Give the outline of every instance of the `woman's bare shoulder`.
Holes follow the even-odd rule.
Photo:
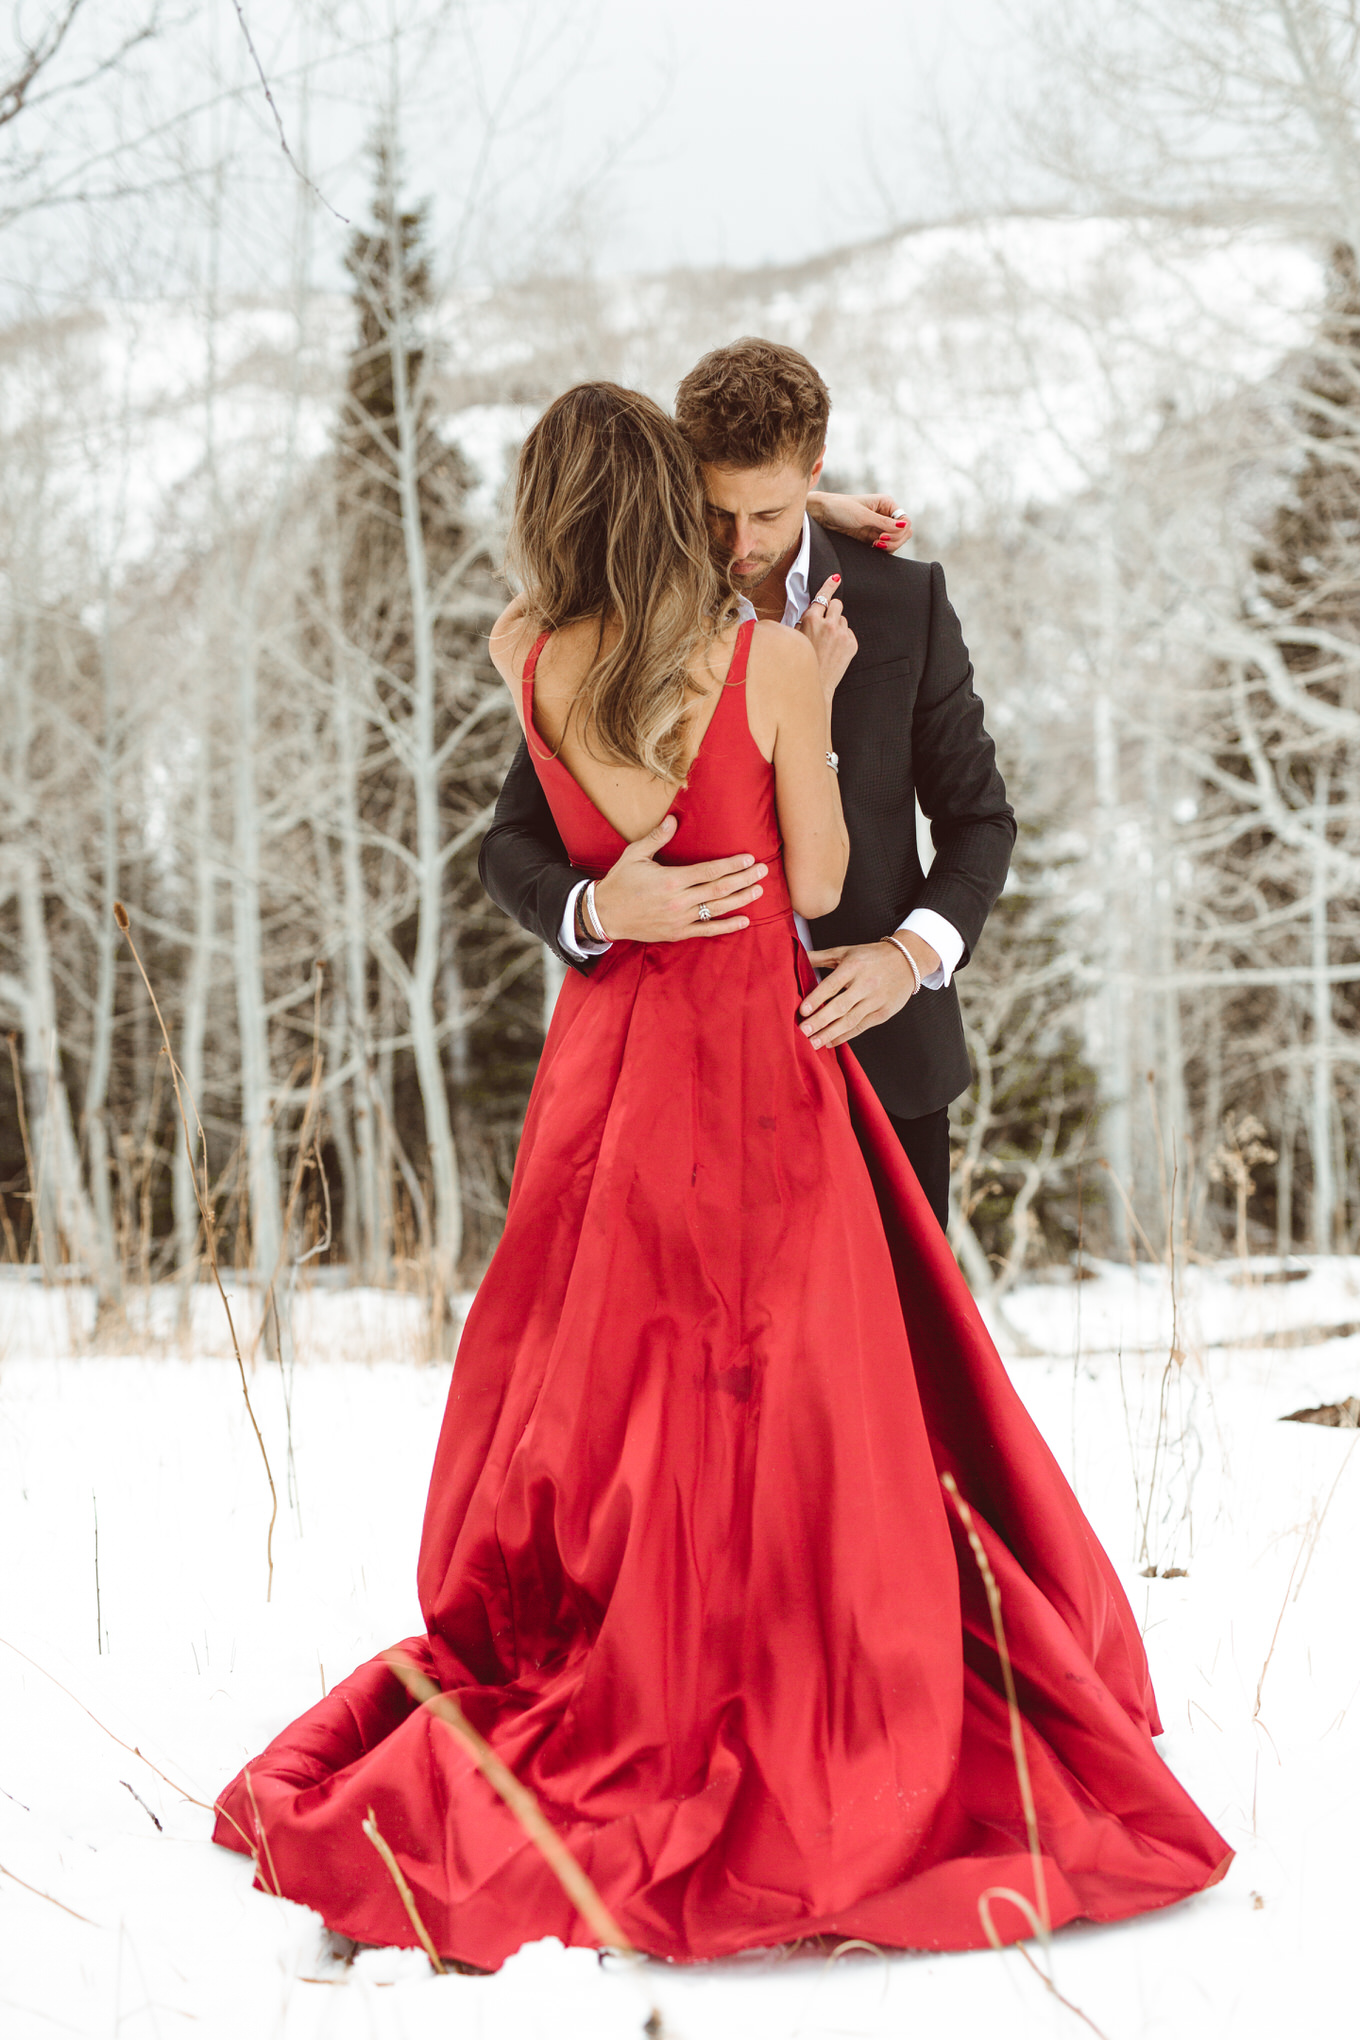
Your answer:
[[[492,662],[505,681],[513,688],[519,685],[525,663],[536,634],[523,597],[516,596],[497,619],[490,634],[489,649]]]
[[[816,677],[817,663],[811,644],[800,632],[777,623],[758,620],[753,633],[747,673],[760,684],[777,685]]]

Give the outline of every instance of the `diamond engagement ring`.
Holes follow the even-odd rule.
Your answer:
[[[698,917],[700,921],[706,922],[711,919],[711,910],[707,903],[701,902],[698,907]]]

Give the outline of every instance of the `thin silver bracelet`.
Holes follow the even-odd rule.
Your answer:
[[[584,917],[588,929],[593,930],[594,939],[602,943],[608,943],[612,940],[605,934],[597,911],[595,898],[596,880],[587,883],[583,897]]]
[[[922,990],[922,979],[920,969],[910,951],[897,934],[890,934],[881,939],[896,947],[906,959],[912,972],[914,981],[913,996]]]

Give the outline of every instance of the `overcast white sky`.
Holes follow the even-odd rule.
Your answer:
[[[589,54],[562,96],[565,161],[588,162],[595,136],[626,132],[630,109],[655,112],[628,149],[601,218],[601,263],[612,268],[687,263],[784,261],[882,229],[891,219],[936,212],[954,204],[954,172],[939,145],[934,107],[942,108],[953,131],[968,141],[973,115],[1024,66],[999,0],[881,0],[881,5],[832,7],[823,0],[741,5],[738,0],[600,0]],[[986,154],[986,120],[978,119],[977,157]]]
[[[891,0],[837,12],[820,0],[737,6],[730,0],[241,0],[294,151],[340,214],[364,217],[372,182],[364,147],[398,81],[406,195],[432,199],[441,269],[464,278],[587,263],[605,274],[689,264],[787,262],[970,202],[1020,197],[990,175],[998,109],[1028,90],[1032,73],[1010,0]],[[161,0],[166,30],[128,62],[69,97],[38,104],[0,135],[0,287],[50,305],[113,289],[156,296],[201,284],[209,219],[224,223],[213,261],[227,289],[280,290],[297,258],[298,196],[231,0]],[[61,61],[70,75],[86,72],[151,0],[97,0],[83,11]],[[322,286],[341,284],[345,228],[318,206],[308,224],[307,276]],[[17,191],[28,209],[7,222],[4,201]],[[33,210],[28,197],[40,187],[60,198]]]

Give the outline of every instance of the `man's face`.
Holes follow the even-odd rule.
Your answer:
[[[733,585],[748,597],[798,547],[808,494],[816,484],[823,468],[823,453],[808,474],[796,460],[777,466],[749,469],[732,469],[706,465],[702,467],[706,512],[714,554],[721,568],[730,572]]]

